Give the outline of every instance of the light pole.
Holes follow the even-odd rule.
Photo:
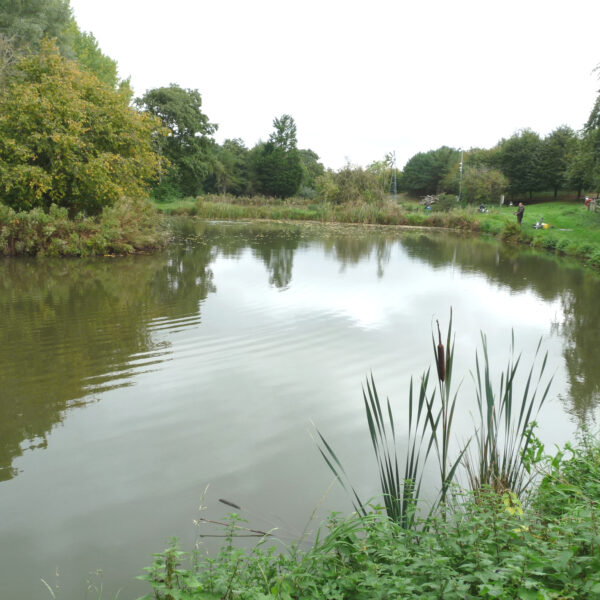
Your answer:
[[[463,162],[463,150],[461,147],[461,156],[459,166],[459,192],[457,201],[460,203],[461,199],[462,185]]]

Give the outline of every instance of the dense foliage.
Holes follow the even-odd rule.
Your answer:
[[[0,0],[0,48],[9,49],[11,57],[39,51],[43,38],[54,38],[62,54],[67,58],[78,60],[80,66],[95,74],[100,81],[112,87],[122,87],[128,90],[128,82],[119,81],[117,73],[117,62],[102,53],[93,34],[81,31],[72,16],[69,0]],[[0,58],[0,63],[6,67],[6,56]]]
[[[9,207],[0,203],[0,256],[28,255],[41,256],[83,256],[113,254],[125,254],[163,247],[167,240],[167,231],[160,216],[152,205],[146,200],[120,199],[113,207],[105,207],[97,218],[86,217],[80,214],[73,218],[69,218],[68,209],[52,204],[46,212],[40,207],[27,211],[16,211]]]
[[[136,102],[144,111],[160,118],[164,126],[168,128],[167,138],[157,140],[158,152],[167,158],[170,164],[170,168],[164,178],[160,180],[159,185],[167,185],[178,190],[184,195],[196,196],[202,191],[202,183],[212,171],[212,162],[211,150],[213,143],[211,136],[216,130],[216,126],[208,121],[208,117],[201,111],[202,101],[200,93],[196,90],[185,89],[173,84],[169,86],[150,90]]]
[[[287,113],[278,118],[274,119],[273,124],[274,130],[266,143],[260,144],[252,151],[252,168],[254,176],[256,191],[269,196],[284,198],[294,195],[298,190],[304,174],[300,154],[297,147],[297,129],[293,118]]]
[[[161,132],[157,120],[137,113],[129,107],[126,95],[99,83],[95,76],[79,69],[75,62],[65,59],[51,42],[43,41],[39,52],[20,59],[15,68],[16,74],[5,89],[0,91],[0,192],[5,203],[17,210],[26,210],[36,207],[48,208],[52,204],[68,207],[72,214],[82,211],[93,214],[124,196],[135,196],[143,193],[148,183],[158,173],[158,158],[152,147],[152,138]]]

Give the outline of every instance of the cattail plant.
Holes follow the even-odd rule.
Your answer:
[[[452,336],[452,316],[451,312],[447,338],[448,351],[445,352],[438,323],[438,345],[434,345],[434,353],[440,387],[440,407],[436,399],[436,390],[429,396],[429,370],[422,375],[417,396],[411,379],[408,397],[408,439],[405,451],[404,468],[400,468],[396,437],[396,427],[389,398],[383,410],[373,375],[367,378],[363,396],[370,437],[378,467],[380,485],[385,508],[389,517],[409,530],[415,526],[424,468],[431,450],[435,450],[440,468],[440,494],[432,509],[434,510],[438,502],[444,502],[448,488],[453,479],[464,450],[454,462],[449,461],[450,436],[457,395],[450,401],[450,385],[454,350]],[[339,459],[322,434],[317,431],[321,442],[319,449],[324,459],[343,487],[350,494],[356,513],[367,515],[368,507],[360,498],[354,487],[349,483],[349,479]]]
[[[457,399],[458,389],[453,396],[451,388],[454,356],[454,338],[452,330],[453,314],[451,308],[445,347],[442,340],[439,321],[436,321],[438,336],[438,343],[436,347],[434,334],[432,334],[432,341],[438,377],[438,385],[440,400],[440,405],[436,413],[435,406],[435,391],[431,398],[428,414],[432,420],[430,426],[431,443],[435,447],[440,473],[440,488],[439,503],[444,506],[448,490],[454,478],[457,469],[468,445],[462,450],[454,461],[450,461],[450,447],[452,426]]]
[[[383,408],[378,393],[373,375],[367,379],[363,397],[370,436],[377,464],[382,497],[388,516],[408,530],[415,527],[424,468],[432,451],[436,456],[439,469],[439,492],[429,514],[439,508],[445,518],[448,491],[461,464],[465,464],[471,488],[475,490],[487,484],[500,492],[509,490],[520,496],[528,483],[527,473],[521,457],[528,449],[532,439],[533,419],[545,401],[551,380],[538,401],[536,388],[530,396],[535,362],[530,371],[520,403],[514,399],[514,381],[520,359],[513,361],[514,336],[508,368],[501,378],[499,393],[494,395],[492,388],[486,337],[482,334],[484,360],[482,373],[478,354],[476,354],[476,390],[480,420],[473,436],[477,445],[475,458],[466,454],[471,440],[458,452],[456,458],[451,458],[451,435],[458,393],[451,390],[454,355],[453,317],[451,309],[445,345],[437,322],[437,344],[434,332],[432,338],[438,382],[437,390],[429,391],[430,370],[426,371],[421,378],[418,397],[413,394],[413,382],[411,378],[408,399],[408,440],[404,456],[404,469],[400,468],[396,435],[396,426],[389,398]],[[363,502],[353,487],[339,459],[322,434],[318,432],[320,440],[319,449],[324,459],[345,490],[350,494],[356,512],[365,517],[369,506]],[[538,385],[544,372],[547,356],[545,356],[538,377]]]
[[[479,417],[479,422],[475,434],[476,445],[475,456],[467,455],[466,468],[470,488],[476,491],[487,485],[499,492],[512,491],[521,499],[531,479],[522,458],[527,451],[532,440],[534,420],[546,400],[552,380],[551,376],[540,395],[538,389],[544,375],[547,359],[546,351],[533,386],[536,361],[541,347],[541,338],[537,346],[533,363],[529,371],[523,392],[519,400],[515,390],[515,380],[521,357],[514,358],[514,331],[511,336],[510,356],[506,370],[502,373],[498,392],[494,393],[492,384],[486,335],[481,334],[483,357],[483,365],[476,353],[476,370],[474,376]]]

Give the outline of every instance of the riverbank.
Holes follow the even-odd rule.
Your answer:
[[[463,600],[481,598],[536,600],[567,598],[600,598],[600,538],[598,532],[600,485],[600,446],[596,438],[584,437],[579,444],[541,459],[541,481],[523,505],[509,491],[501,494],[486,490],[470,495],[456,492],[449,501],[445,512],[421,523],[417,529],[404,529],[375,507],[369,515],[344,518],[334,513],[319,530],[311,548],[305,552],[293,545],[281,554],[271,548],[276,537],[266,536],[249,552],[236,547],[235,538],[249,533],[245,522],[235,513],[224,528],[225,542],[218,555],[210,559],[179,552],[174,545],[157,556],[143,578],[151,584],[155,594],[146,598],[180,598],[203,600],[222,598],[351,598],[362,599],[387,598]]]
[[[0,202],[0,256],[65,256],[122,255],[154,250],[166,246],[168,234],[164,219],[149,201],[144,199],[122,199],[113,206],[104,208],[99,216],[93,217],[78,216],[73,219],[69,218],[67,209],[52,205],[47,213],[39,208],[28,211],[17,212]]]
[[[514,215],[515,207],[489,207],[487,213],[481,213],[472,206],[456,208],[453,203],[446,202],[427,210],[416,201],[402,197],[397,201],[391,201],[378,205],[357,202],[340,205],[335,205],[296,198],[284,201],[261,197],[205,196],[166,203],[156,203],[157,208],[166,214],[196,216],[207,219],[222,220],[263,219],[299,221],[317,221],[323,223],[347,223],[431,227],[442,227],[493,235],[506,242],[520,244],[549,251],[558,255],[571,256],[596,269],[600,268],[600,212],[588,212],[584,205],[571,202],[539,202],[526,208],[522,226],[518,226]],[[533,227],[542,217],[550,228],[537,230]]]

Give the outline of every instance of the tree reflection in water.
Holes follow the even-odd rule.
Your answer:
[[[600,370],[596,365],[596,342],[600,336],[600,279],[582,268],[492,242],[456,236],[354,228],[324,228],[284,225],[244,224],[200,224],[182,220],[178,239],[165,253],[149,256],[87,260],[0,260],[0,412],[0,481],[15,477],[14,460],[27,448],[45,447],[50,430],[63,419],[67,409],[94,401],[99,393],[110,388],[131,385],[141,370],[158,368],[161,362],[169,359],[169,344],[154,334],[154,329],[176,319],[191,324],[200,322],[202,302],[216,290],[211,264],[217,256],[236,257],[249,250],[266,265],[270,285],[284,290],[291,285],[296,251],[311,244],[320,246],[326,255],[335,257],[342,270],[370,257],[376,266],[378,277],[382,277],[396,243],[410,256],[436,268],[451,266],[466,272],[482,273],[490,281],[516,291],[532,290],[546,301],[560,300],[564,317],[560,323],[548,323],[549,331],[560,334],[564,340],[564,355],[570,390],[564,406],[582,424],[590,421],[600,402]]]

